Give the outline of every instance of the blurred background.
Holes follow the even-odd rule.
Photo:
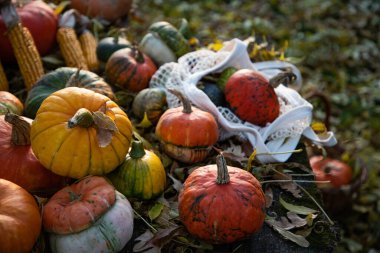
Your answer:
[[[129,37],[139,41],[152,22],[165,20],[179,26],[182,17],[188,21],[192,34],[200,47],[236,38],[243,40],[252,37],[269,50],[273,49],[277,53],[284,53],[286,60],[296,65],[301,71],[303,78],[303,85],[299,93],[314,105],[314,119],[325,122],[338,139],[338,145],[329,151],[331,155],[352,165],[358,175],[365,165],[369,177],[355,194],[355,200],[351,209],[337,217],[343,230],[342,240],[335,252],[379,252],[380,246],[380,88],[380,1],[372,0],[354,1],[341,1],[337,0],[327,1],[311,0],[297,1],[293,0],[245,1],[234,0],[226,1],[217,0],[191,1],[169,0],[136,0],[132,12],[127,22]],[[257,60],[266,60],[272,56],[264,54],[257,56]]]

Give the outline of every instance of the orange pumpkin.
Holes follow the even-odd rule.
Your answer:
[[[48,169],[59,175],[75,178],[79,178],[89,175],[102,175],[110,172],[123,162],[130,145],[132,134],[132,125],[126,113],[114,102],[105,96],[85,88],[69,87],[57,91],[53,93],[44,100],[39,109],[33,122],[31,129],[31,143],[33,151],[40,162]]]
[[[15,183],[32,193],[41,196],[49,196],[65,185],[66,181],[64,177],[59,176],[44,168],[42,164],[38,161],[33,152],[30,145],[30,125],[32,120],[27,118],[8,113],[8,114],[0,116],[0,162],[1,166],[0,171],[0,178],[6,179]]]
[[[27,192],[26,190],[15,184],[5,179],[0,179],[0,232],[1,236],[0,247],[0,252],[8,253],[23,253],[30,252],[41,232],[41,219],[38,205],[32,195]]]
[[[342,186],[347,185],[351,182],[352,178],[352,168],[347,164],[339,160],[330,158],[325,158],[322,156],[314,156],[310,158],[310,164],[316,179],[316,180],[321,181],[331,181],[327,184],[316,184],[320,187],[333,187],[338,188]]]
[[[262,227],[265,217],[265,197],[260,184],[256,178],[250,173],[237,167],[227,166],[223,156],[219,155],[217,158],[217,164],[200,167],[192,172],[186,180],[178,198],[180,220],[191,234],[201,239],[217,244],[229,243],[244,239],[256,232]]]
[[[191,163],[201,161],[207,157],[212,146],[217,142],[219,135],[218,126],[214,117],[210,113],[191,106],[190,101],[177,91],[172,90],[182,101],[183,106],[166,110],[164,114],[160,118],[157,124],[155,133],[160,142],[165,153],[177,160],[187,163]]]

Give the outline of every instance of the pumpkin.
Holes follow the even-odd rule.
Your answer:
[[[97,58],[101,61],[106,63],[111,55],[116,51],[123,48],[130,47],[132,46],[130,42],[126,39],[122,37],[105,37],[99,41],[96,50]]]
[[[155,132],[158,139],[165,153],[176,160],[186,163],[192,163],[204,160],[208,155],[212,146],[217,142],[219,135],[217,123],[213,115],[207,112],[191,106],[190,101],[182,94],[178,91],[174,90],[169,90],[179,97],[182,102],[183,106],[168,109],[160,118],[157,124]]]
[[[8,113],[5,115],[0,115],[0,162],[1,166],[0,171],[0,178],[5,179],[17,184],[32,193],[41,196],[49,196],[65,185],[66,179],[53,173],[42,166],[35,156],[30,145],[30,125],[32,120],[25,117],[18,116],[14,114]]]
[[[131,8],[133,0],[85,0],[87,1],[79,0],[71,0],[71,8],[78,10],[82,14],[90,17],[97,18],[102,18],[112,22],[120,18],[127,16]]]
[[[147,55],[143,54],[140,50],[135,47],[131,48],[126,48],[118,50],[111,55],[106,64],[105,72],[107,79],[110,83],[115,85],[121,88],[134,92],[138,92],[147,87],[151,78],[157,69],[155,65],[151,59]]]
[[[226,107],[227,104],[225,99],[224,92],[219,88],[217,84],[210,82],[206,81],[202,81],[197,84],[198,88],[202,90],[216,106]]]
[[[166,173],[163,165],[159,157],[151,151],[145,150],[142,141],[132,141],[132,147],[124,162],[115,170],[109,175],[109,177],[116,189],[122,193],[128,198],[136,198],[140,200],[149,200],[159,196],[162,194],[165,188],[166,180]]]
[[[179,57],[189,52],[190,50],[190,46],[188,42],[184,36],[170,23],[165,21],[161,21],[153,23],[149,28],[148,32],[141,41],[139,45],[142,51],[150,57],[151,57],[157,66],[163,65],[164,63],[176,61]]]
[[[116,98],[115,97],[111,87],[100,77],[96,74],[92,72],[85,70],[78,70],[77,68],[65,67],[61,67],[43,76],[32,88],[28,93],[25,103],[25,109],[24,114],[30,118],[34,118],[41,104],[51,93],[69,86],[73,86],[80,87],[92,90],[99,93],[107,96],[112,99]]]
[[[187,229],[189,233],[203,240],[216,244],[230,243],[244,239],[256,232],[262,227],[265,217],[265,197],[260,184],[256,178],[250,173],[237,167],[227,166],[224,157],[218,154],[217,159],[217,164],[213,164],[200,167],[193,171],[185,181],[178,200],[179,216],[181,221]]]
[[[132,126],[128,117],[117,104],[105,96],[87,89],[75,87],[69,87],[53,93],[44,100],[32,124],[31,131],[31,143],[33,151],[40,162],[48,169],[59,175],[75,178],[79,178],[89,175],[102,175],[110,172],[122,163],[128,151],[130,145],[132,133]]]
[[[312,156],[310,159],[310,164],[314,174],[317,181],[331,181],[327,184],[318,184],[316,185],[322,188],[328,187],[339,188],[350,183],[352,179],[352,168],[347,164],[339,160],[327,157],[325,158],[322,156]]]
[[[0,252],[9,253],[7,252],[18,253],[23,253],[31,251],[41,232],[41,218],[38,205],[32,195],[22,188],[14,183],[4,179],[0,179],[0,231],[1,235]]]
[[[53,253],[70,253],[74,252],[79,253],[96,252],[120,252],[132,236],[133,230],[133,210],[127,198],[115,190],[113,186],[106,180],[102,177],[96,176],[90,176],[84,178],[73,184],[62,189],[52,196],[45,205],[42,219],[44,228],[48,233],[51,249]]]
[[[9,112],[19,115],[23,115],[22,114],[24,108],[23,104],[18,97],[7,91],[0,91],[0,115],[3,115]]]
[[[17,12],[20,17],[22,23],[30,32],[34,40],[36,46],[38,50],[41,55],[45,55],[50,52],[53,47],[55,43],[55,39],[58,26],[58,18],[54,11],[48,4],[43,1],[29,1],[25,5],[21,5],[17,8]],[[3,19],[0,14],[0,58],[3,63],[15,63],[15,59],[12,47],[6,34],[6,27]]]
[[[135,97],[132,104],[132,111],[139,119],[143,119],[145,113],[150,123],[156,124],[162,114],[166,111],[167,107],[166,94],[164,90],[159,88],[147,88],[140,91]]]

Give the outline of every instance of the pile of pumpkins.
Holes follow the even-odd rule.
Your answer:
[[[181,100],[183,106],[167,109],[166,91],[156,88],[149,88],[149,82],[159,66],[174,61],[191,50],[186,33],[164,21],[153,24],[137,47],[124,38],[107,37],[99,41],[96,50],[97,57],[104,65],[104,79],[97,73],[73,67],[62,66],[44,75],[28,92],[26,100],[21,101],[9,91],[0,91],[0,230],[3,236],[0,252],[29,252],[43,230],[48,234],[51,252],[120,252],[132,237],[134,226],[134,214],[130,201],[149,201],[162,195],[168,185],[165,167],[157,154],[146,147],[134,134],[135,128],[131,118],[146,119],[154,126],[155,135],[161,151],[180,163],[191,164],[204,161],[219,139],[218,125],[212,114],[192,106],[188,99],[177,90],[169,90]],[[244,169],[228,166],[222,155],[218,155],[214,164],[199,167],[186,179],[178,197],[179,218],[191,235],[206,241],[217,244],[234,242],[248,237],[260,229],[265,219],[265,197],[260,184],[255,177]],[[226,98],[240,117],[257,125],[264,125],[274,120],[278,115],[278,102],[270,82],[258,73],[247,70],[229,70],[229,76],[221,85]],[[47,5],[42,8],[49,13],[45,15],[51,22],[38,20],[27,21],[41,55],[46,54],[53,48],[57,26],[57,16]],[[115,91],[127,91],[135,94],[129,116],[121,105],[123,101],[115,95]],[[241,97],[253,91],[265,94],[250,101],[248,96],[241,104]],[[12,60],[11,50],[1,50],[0,59]],[[33,196],[46,198],[47,202],[40,208]],[[44,28],[44,32],[34,32],[33,27]],[[22,10],[30,14],[30,4]],[[4,42],[0,36],[0,47],[5,49]],[[44,5],[39,1],[32,1],[32,5]],[[86,1],[72,1],[73,6]],[[255,115],[249,109],[253,106],[256,110]],[[252,103],[260,99],[260,106]],[[254,84],[248,84],[252,78]]]

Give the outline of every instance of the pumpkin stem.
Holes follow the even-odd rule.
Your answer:
[[[223,155],[219,154],[216,158],[217,170],[217,176],[216,183],[219,184],[228,184],[230,181],[230,179],[227,166],[226,161]]]
[[[66,87],[80,87],[79,76],[79,74],[81,70],[81,68],[78,68],[76,72],[71,75],[65,86]]]
[[[146,153],[142,142],[138,140],[133,140],[131,146],[131,150],[129,154],[131,158],[136,159],[142,158]]]
[[[183,95],[180,91],[174,89],[170,89],[170,87],[168,90],[177,97],[179,98],[182,103],[183,107],[183,111],[181,112],[188,114],[192,113],[191,103],[190,102],[188,98]]]
[[[135,58],[138,63],[144,63],[145,61],[143,53],[139,50],[137,45],[133,45],[132,48],[133,57]]]
[[[287,70],[282,72],[281,72],[269,80],[269,84],[274,88],[278,87],[281,84],[285,84],[283,85],[288,86],[291,82],[295,81],[297,77],[296,76],[291,70]]]
[[[30,145],[31,141],[30,140],[30,130],[31,126],[29,122],[25,120],[21,117],[15,114],[9,112],[5,114],[5,121],[11,124],[12,125],[11,142],[12,144],[17,145]]]
[[[2,1],[0,2],[0,6],[1,10],[0,13],[4,21],[4,23],[8,30],[12,28],[17,25],[20,21],[20,19],[16,9],[13,3],[12,2],[7,0],[8,1]]]
[[[87,128],[91,127],[94,123],[93,115],[92,114],[88,109],[84,108],[80,108],[68,122],[68,127],[71,128],[78,126],[82,127]]]

